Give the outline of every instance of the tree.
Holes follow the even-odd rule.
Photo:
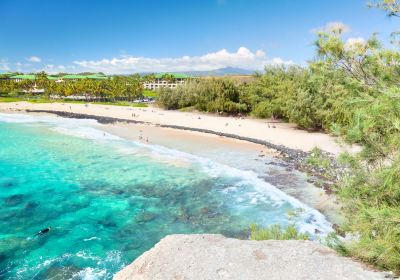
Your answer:
[[[396,0],[381,0],[381,1],[370,3],[369,6],[372,7],[381,9],[385,11],[389,17],[400,17],[400,3]],[[399,42],[398,36],[400,36],[400,31],[395,31],[391,33],[391,43],[396,44],[394,45],[400,46],[400,40]]]
[[[38,89],[43,89],[46,94],[48,94],[48,92],[49,80],[46,72],[42,71],[35,75],[35,84]]]
[[[173,74],[169,73],[166,73],[162,75],[161,79],[166,81],[170,83],[174,83],[176,79],[175,78]]]
[[[388,13],[386,14],[391,17],[393,17],[391,16],[400,17],[400,3],[397,2],[397,0],[382,0],[380,1],[369,3],[369,6],[381,9]]]
[[[147,74],[143,76],[143,81],[148,83],[153,82],[155,81],[156,77],[154,73],[149,73],[151,74]]]

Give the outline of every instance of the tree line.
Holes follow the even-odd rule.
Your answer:
[[[138,74],[127,76],[114,76],[107,79],[90,79],[88,78],[72,80],[66,80],[62,82],[57,82],[53,80],[50,80],[45,72],[39,72],[33,80],[25,79],[17,82],[13,80],[7,79],[0,80],[0,93],[4,93],[8,96],[18,96],[22,93],[29,94],[35,86],[39,89],[43,89],[44,91],[43,95],[48,98],[52,97],[63,98],[76,95],[81,96],[89,100],[93,99],[101,101],[116,101],[121,100],[128,101],[132,101],[142,96],[143,90],[141,76]]]
[[[165,88],[159,89],[158,104],[167,109],[193,108],[202,111],[229,114],[247,114],[262,118],[277,118],[298,124],[299,127],[312,130],[323,130],[340,136],[349,143],[358,143],[364,148],[357,154],[343,154],[340,159],[348,166],[350,171],[335,187],[336,194],[342,203],[346,221],[340,228],[356,238],[341,245],[342,252],[373,264],[379,267],[400,273],[400,53],[397,48],[390,49],[384,48],[375,35],[366,40],[345,40],[340,28],[329,32],[319,32],[315,41],[315,57],[305,67],[295,66],[270,66],[261,74],[255,74],[253,80],[243,83],[228,78],[220,79],[191,79],[175,89]],[[92,80],[86,79],[61,83],[50,82],[43,73],[33,81],[16,82],[5,80],[0,81],[0,92],[16,94],[22,89],[29,90],[35,82],[40,87],[44,88],[47,95],[56,94],[62,96],[81,94],[111,100],[132,100],[142,93],[142,81],[139,75],[125,76],[117,76],[107,80]],[[400,6],[395,0],[378,1],[374,6],[384,9],[389,16],[399,16]],[[393,46],[398,46],[396,39],[399,32],[395,31],[392,35]],[[155,79],[155,75],[149,75],[144,79],[150,81]]]
[[[343,154],[339,159],[349,167],[349,172],[335,187],[336,193],[342,203],[346,221],[340,228],[355,238],[340,245],[341,251],[346,254],[371,263],[379,267],[400,273],[400,53],[396,47],[390,49],[384,48],[375,35],[366,40],[344,40],[340,28],[329,32],[319,32],[315,41],[315,57],[306,67],[292,66],[266,67],[265,73],[255,75],[253,81],[241,84],[229,79],[193,80],[176,89],[161,89],[158,101],[160,105],[168,109],[176,109],[188,107],[203,111],[231,114],[248,114],[263,118],[278,118],[292,122],[303,128],[314,130],[324,130],[336,135],[340,135],[349,143],[359,143],[362,147],[362,151],[356,154]],[[386,10],[389,15],[399,16],[400,6],[395,0],[381,1],[375,5]]]

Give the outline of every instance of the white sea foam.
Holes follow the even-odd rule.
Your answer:
[[[155,154],[162,157],[185,159],[194,163],[197,163],[206,174],[214,178],[223,177],[233,177],[236,181],[233,187],[228,187],[225,191],[229,192],[253,186],[256,192],[248,192],[245,194],[249,196],[249,203],[256,204],[259,202],[266,202],[268,197],[268,202],[277,206],[288,203],[295,209],[303,209],[298,214],[300,224],[296,224],[301,232],[307,232],[314,236],[316,230],[320,231],[321,235],[325,235],[332,231],[332,226],[325,216],[315,209],[282,191],[271,184],[258,177],[256,173],[252,171],[244,171],[206,158],[180,151],[157,145],[135,142],[135,145],[146,147]]]
[[[54,116],[31,115],[19,114],[14,114],[0,113],[0,122],[13,123],[27,123],[25,124],[40,123],[50,125],[51,129],[59,133],[67,135],[86,139],[95,140],[121,140],[121,138],[115,135],[110,134],[101,130],[94,128],[101,125],[95,120],[91,119],[78,119],[62,118]]]
[[[63,125],[65,126],[58,126],[51,129],[55,131],[62,134],[81,138],[85,139],[96,140],[106,141],[111,140],[121,140],[121,138],[117,136],[107,133],[95,128],[87,126],[83,126],[75,127],[77,126],[70,127]]]
[[[105,269],[101,269],[89,267],[86,268],[73,275],[72,279],[91,280],[95,280],[104,278],[106,276],[107,270]]]
[[[86,125],[90,126],[91,125],[98,125],[97,121],[93,119],[77,119],[61,118],[56,116],[38,115],[33,115],[13,113],[14,114],[6,113],[0,113],[0,122],[15,123],[45,123],[57,125],[64,125],[66,124],[78,126]]]
[[[34,116],[27,115],[21,114],[14,114],[4,113],[0,113],[0,120],[1,122],[12,123],[28,123],[37,122],[37,121]]]
[[[100,240],[102,239],[94,236],[89,238],[83,239],[83,241],[88,242],[86,241],[96,240]]]
[[[70,119],[48,116],[35,116],[19,114],[8,114],[0,113],[0,121],[22,123],[27,123],[38,122],[50,124],[52,129],[60,133],[66,134],[71,136],[100,141],[107,141],[112,144],[121,151],[128,153],[136,153],[140,147],[140,151],[151,157],[161,158],[167,160],[173,161],[177,159],[198,165],[204,173],[213,178],[234,178],[235,182],[233,187],[224,191],[229,192],[240,189],[245,189],[251,186],[257,191],[255,193],[247,192],[250,204],[256,204],[260,202],[269,202],[278,206],[288,202],[294,209],[303,209],[299,215],[301,222],[298,226],[300,231],[314,234],[315,229],[319,230],[322,234],[326,234],[332,230],[331,224],[327,220],[321,213],[259,178],[255,172],[241,170],[203,157],[157,145],[127,140],[121,138],[103,131],[100,124],[94,120],[84,120]]]

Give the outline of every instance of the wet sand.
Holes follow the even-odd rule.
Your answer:
[[[24,102],[16,103],[0,103],[0,111],[24,113],[18,110],[35,110],[70,111],[76,113],[131,119],[143,122],[139,124],[120,122],[100,125],[100,128],[107,132],[129,140],[158,145],[208,158],[244,170],[253,170],[266,181],[274,185],[285,192],[323,213],[333,223],[339,223],[341,218],[339,214],[340,207],[334,196],[326,194],[325,191],[307,182],[307,175],[292,169],[288,169],[284,162],[277,158],[278,152],[263,145],[221,136],[192,131],[160,127],[159,124],[170,124],[174,118],[169,119],[171,113],[181,118],[179,124],[191,125],[195,123],[194,119],[201,117],[201,123],[207,124],[211,120],[204,120],[203,118],[217,119],[219,123],[215,124],[211,123],[205,128],[212,128],[216,125],[227,120],[241,124],[244,130],[248,126],[256,125],[258,130],[265,129],[266,121],[247,119],[237,119],[225,117],[207,116],[190,113],[172,112],[154,108],[138,108],[98,105],[64,104],[55,103],[51,104],[33,104]],[[301,148],[306,152],[310,144],[306,145],[294,145],[295,140],[304,141],[311,137],[324,140],[319,147],[328,147],[327,151],[335,154],[343,149],[327,134],[317,133],[310,133],[296,129],[287,124],[274,124],[275,128],[271,128],[269,123],[271,135],[284,131],[292,136],[290,148]],[[159,117],[161,113],[165,116],[161,122]],[[235,132],[226,128],[222,131]],[[282,146],[282,142],[274,142]],[[259,137],[264,134],[254,134]],[[193,127],[202,127],[197,124]]]
[[[324,190],[313,185],[307,182],[307,175],[292,169],[288,169],[283,161],[276,157],[277,152],[262,145],[225,137],[189,131],[184,131],[168,128],[163,128],[150,125],[119,123],[102,125],[100,128],[109,133],[123,138],[141,142],[158,145],[208,158],[218,162],[224,164],[243,170],[250,170],[256,172],[261,178],[277,187],[286,193],[296,198],[321,212],[333,223],[340,223],[341,219],[339,214],[340,210],[340,206],[333,195],[328,195]]]
[[[67,112],[124,119],[158,125],[164,125],[186,127],[195,129],[206,130],[266,141],[270,143],[304,151],[309,151],[316,147],[332,154],[336,155],[345,150],[351,150],[354,148],[349,147],[345,147],[337,143],[337,139],[327,134],[318,132],[309,132],[297,129],[295,125],[267,120],[248,118],[240,118],[220,116],[191,112],[169,111],[154,107],[142,108],[119,106],[88,104],[50,103],[41,103],[37,104],[26,102],[17,102],[13,103],[0,103],[0,111],[27,110],[43,110],[61,112]]]

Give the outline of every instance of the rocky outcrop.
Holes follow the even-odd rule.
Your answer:
[[[146,252],[137,259],[114,276],[114,280],[155,280],[160,279],[189,280],[194,279],[199,280],[204,279],[211,280],[216,279],[245,280],[266,279],[270,280],[277,279],[322,279],[326,280],[365,279],[371,280],[389,278],[386,273],[373,271],[350,259],[338,256],[336,252],[317,243],[310,241],[299,241],[295,240],[281,241],[274,240],[260,241],[241,240],[226,238],[221,235],[206,234],[202,235],[171,235],[164,238],[150,250]]]

